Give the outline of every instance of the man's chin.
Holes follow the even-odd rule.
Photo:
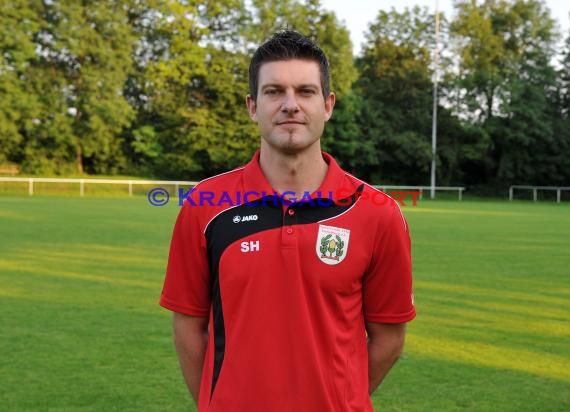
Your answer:
[[[293,134],[288,135],[284,136],[283,135],[279,136],[275,139],[271,139],[265,142],[274,149],[288,155],[293,154],[297,154],[303,151],[308,149],[315,144],[318,144],[319,139],[314,140],[310,140],[306,137],[300,136]]]

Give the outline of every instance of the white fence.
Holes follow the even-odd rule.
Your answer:
[[[549,191],[556,191],[556,198],[557,203],[561,203],[561,191],[570,191],[570,187],[541,186],[512,185],[509,189],[509,201],[513,201],[514,195],[514,190],[532,190],[533,194],[533,201],[537,202],[538,196],[538,190]]]
[[[374,185],[374,187],[384,192],[388,189],[392,190],[394,189],[415,190],[420,192],[419,197],[420,200],[423,199],[423,194],[424,190],[431,190],[431,186],[427,185],[428,186],[406,186],[384,185]],[[450,187],[443,186],[439,187],[434,187],[435,191],[458,191],[458,200],[461,201],[463,196],[462,194],[466,187]]]
[[[27,183],[28,189],[28,195],[34,195],[34,183],[77,183],[80,197],[85,195],[85,186],[92,184],[100,184],[123,185],[127,186],[129,196],[133,196],[133,185],[174,185],[177,194],[180,186],[195,186],[199,182],[189,181],[172,181],[150,180],[123,180],[101,179],[88,179],[54,178],[26,178],[4,177],[0,177],[0,182],[22,182]]]
[[[34,178],[28,177],[24,178],[10,177],[0,177],[0,182],[18,182],[27,183],[28,195],[34,195],[34,187],[35,183],[73,183],[78,184],[78,192],[80,196],[85,196],[85,185],[99,184],[124,185],[128,187],[128,192],[129,196],[133,196],[133,185],[153,185],[157,186],[164,185],[174,186],[177,194],[181,186],[187,187],[188,186],[194,187],[199,183],[195,181],[174,181],[152,180],[124,180],[102,179],[84,179],[62,178]],[[383,191],[399,189],[402,190],[414,190],[419,191],[419,199],[422,199],[424,190],[430,190],[432,186],[406,186],[384,185],[374,185],[374,187]],[[446,187],[435,187],[435,191],[458,191],[458,200],[462,201],[462,194],[465,189],[464,187]]]

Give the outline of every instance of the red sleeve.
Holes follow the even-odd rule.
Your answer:
[[[407,223],[398,205],[393,203],[392,212],[385,215],[388,220],[380,223],[382,227],[378,229],[376,236],[372,262],[365,277],[363,286],[364,312],[365,319],[370,322],[381,323],[402,323],[412,320],[415,316],[415,310],[413,302],[411,253],[411,243]]]
[[[185,203],[180,212],[176,221],[171,242],[166,275],[160,301],[160,305],[172,311],[193,316],[208,316],[210,309],[210,278],[205,239],[198,217],[199,207]]]

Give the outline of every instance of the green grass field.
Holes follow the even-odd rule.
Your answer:
[[[171,340],[170,315],[156,304],[162,284],[172,226],[178,209],[174,201],[163,207],[152,207],[144,196],[120,199],[104,198],[0,196],[0,411],[194,411],[181,377]],[[377,411],[570,411],[570,207],[567,203],[421,201],[417,207],[404,207],[412,232],[415,274],[415,294],[418,316],[409,326],[405,354],[372,399]]]

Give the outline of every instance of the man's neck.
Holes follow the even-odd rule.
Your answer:
[[[260,153],[260,166],[266,178],[272,187],[277,191],[282,194],[286,192],[294,192],[296,198],[300,199],[306,193],[311,193],[318,189],[325,177],[328,169],[328,166],[321,154],[320,145],[316,145],[304,151],[296,153],[286,154],[276,151],[271,148],[262,146]]]

